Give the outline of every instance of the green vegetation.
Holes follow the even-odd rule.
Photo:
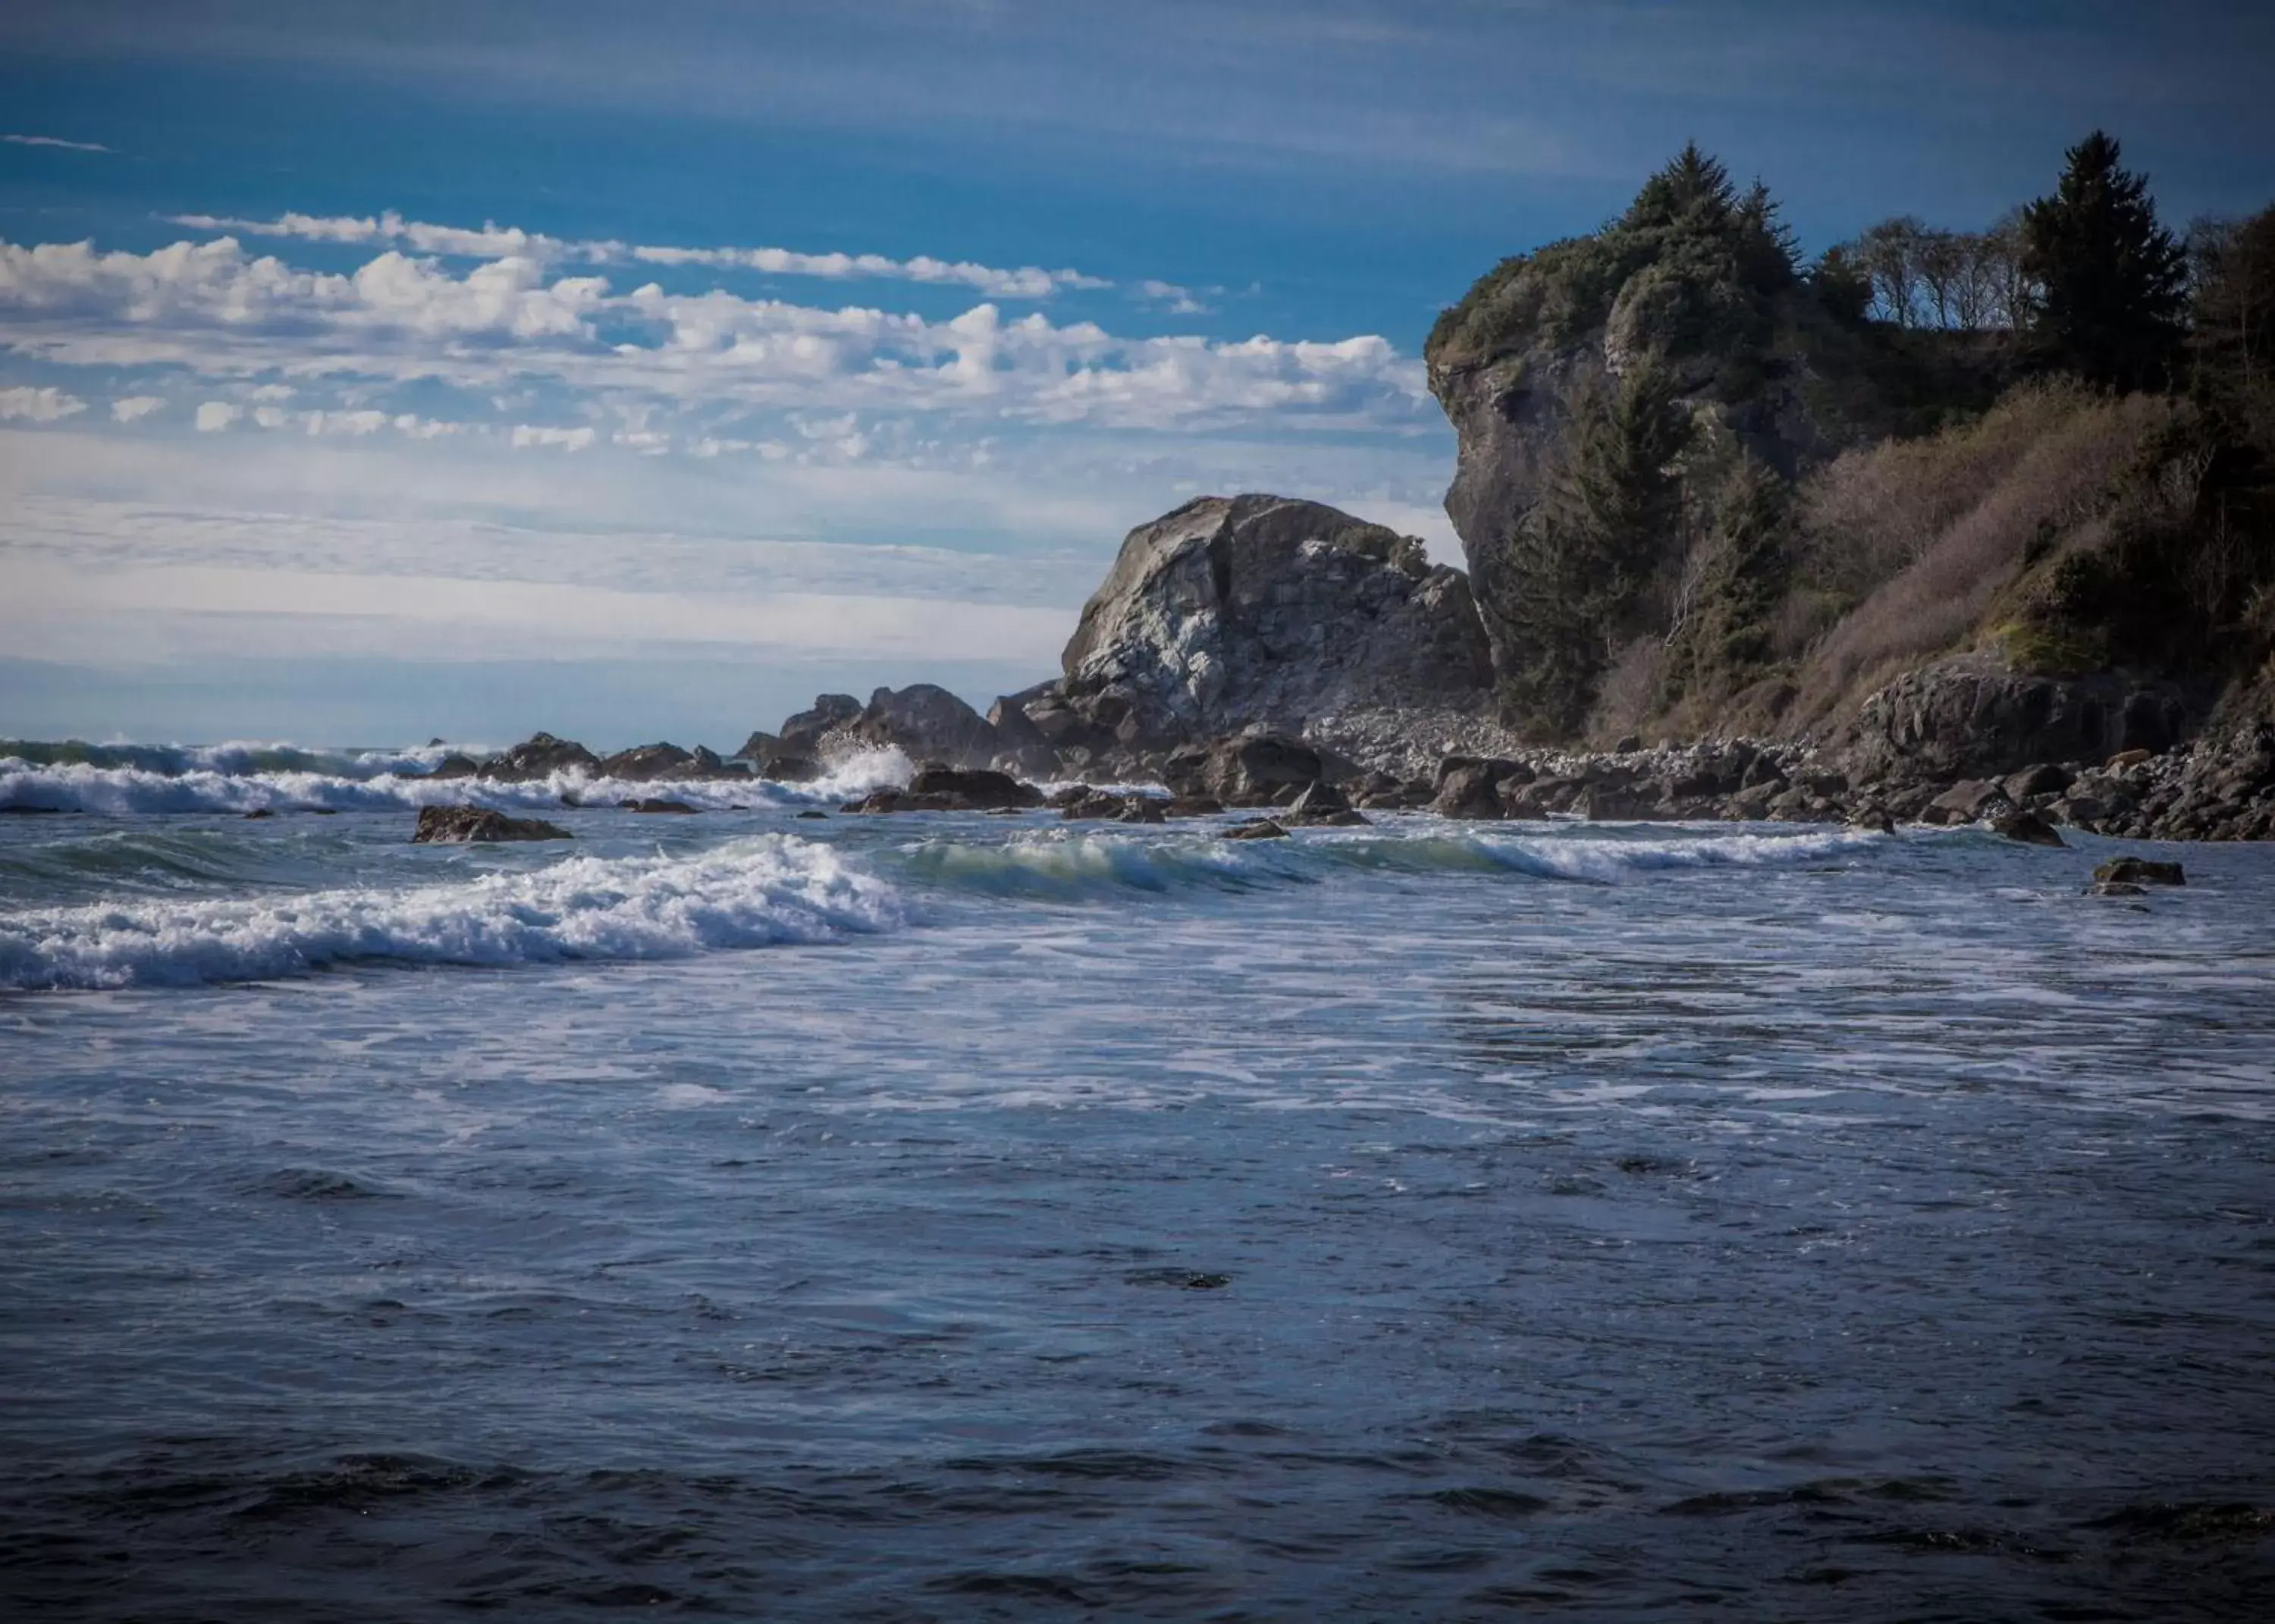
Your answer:
[[[2218,681],[2246,675],[2275,655],[2275,212],[2195,227],[2184,252],[2158,222],[2144,179],[2122,169],[2119,144],[2098,131],[2072,148],[2053,191],[1982,232],[1949,232],[1900,217],[1825,253],[1805,270],[1766,191],[1736,189],[1719,162],[1688,146],[1601,231],[1503,261],[1439,319],[1425,351],[1441,397],[1495,402],[1522,448],[1502,451],[1521,516],[1500,539],[1466,537],[1512,719],[1546,736],[1698,731],[1735,706],[1788,729],[1818,724],[1909,666],[1975,649],[2021,669],[2065,675],[2114,668]]]

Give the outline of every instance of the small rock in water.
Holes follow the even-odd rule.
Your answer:
[[[272,819],[276,814],[272,809],[262,807],[246,812],[244,816],[246,820]]]
[[[826,812],[815,809],[805,809],[795,814],[798,820],[826,820],[828,815]]]
[[[1229,840],[1252,840],[1289,838],[1289,831],[1279,823],[1270,819],[1260,819],[1230,827],[1221,831],[1221,837]]]
[[[1996,833],[2009,840],[2034,845],[2060,848],[2066,843],[2056,829],[2043,818],[2032,812],[2020,812],[1996,818],[1992,826]]]
[[[544,820],[515,819],[489,809],[466,805],[422,807],[412,839],[413,843],[456,843],[559,839],[571,838],[569,831]]]
[[[2093,871],[2096,882],[2142,885],[2183,886],[2187,883],[2182,865],[2177,863],[2125,857],[2105,861]]]
[[[674,799],[656,798],[644,798],[622,804],[626,810],[639,813],[692,814],[698,811],[695,807],[686,803]]]
[[[2090,896],[2119,897],[2134,897],[2146,895],[2145,887],[2127,881],[2104,881],[2093,882],[2086,889],[2084,894]]]

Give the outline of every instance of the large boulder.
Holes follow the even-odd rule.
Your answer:
[[[882,788],[843,808],[847,812],[871,812],[963,811],[981,812],[1024,810],[1043,804],[1043,792],[1001,772],[987,768],[961,768],[930,762],[918,771],[907,788]]]
[[[527,782],[547,778],[565,771],[595,774],[601,766],[598,759],[582,744],[540,732],[485,763],[480,776],[503,782]]]
[[[1319,752],[1300,741],[1270,734],[1252,734],[1179,749],[1170,753],[1162,763],[1161,775],[1168,787],[1179,797],[1206,797],[1236,808],[1290,804],[1324,777],[1326,766]]]
[[[1052,746],[1090,758],[1117,751],[1132,759],[1252,728],[1298,736],[1315,720],[1346,711],[1416,708],[1474,713],[1486,706],[1491,670],[1483,630],[1462,574],[1428,564],[1421,543],[1322,504],[1265,495],[1201,498],[1130,533],[1107,579],[1089,601],[1062,657],[1063,676],[1054,692],[1032,697],[1020,707]]]
[[[903,689],[878,688],[859,716],[844,730],[850,737],[874,745],[896,747],[913,759],[967,767],[987,767],[993,764],[1000,745],[996,729],[961,698],[933,684],[917,684]]]
[[[1024,694],[998,697],[986,716],[996,736],[996,763],[1008,770],[1032,777],[1047,778],[1057,775],[1062,769],[1061,759],[1054,745],[1025,709],[1026,700],[1039,695],[1032,689]]]

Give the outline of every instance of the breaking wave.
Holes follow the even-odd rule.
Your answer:
[[[952,891],[1071,901],[1130,891],[1163,893],[1194,888],[1235,891],[1276,885],[1318,883],[1349,869],[1425,873],[1509,873],[1582,884],[1616,885],[1661,872],[1715,868],[1802,866],[1886,846],[1889,836],[1857,830],[1744,834],[1667,833],[1642,836],[1575,825],[1510,830],[1504,826],[1448,826],[1435,819],[1404,827],[1308,831],[1288,840],[1228,842],[1205,827],[1127,834],[1051,830],[988,844],[941,837],[902,849],[897,862],[909,879]]]
[[[837,762],[829,775],[807,784],[789,784],[753,778],[637,782],[566,772],[518,784],[469,778],[433,779],[425,774],[444,752],[313,752],[286,746],[26,746],[11,744],[0,759],[0,811],[38,811],[116,816],[307,810],[364,812],[465,802],[509,811],[581,804],[600,804],[664,796],[705,810],[826,804],[909,780],[912,766],[897,750],[868,751]]]
[[[693,857],[570,858],[542,869],[396,890],[354,888],[267,896],[131,903],[0,913],[0,989],[26,990],[184,985],[289,977],[354,961],[495,966],[577,961],[669,958],[782,943],[815,942],[894,928],[903,921],[900,903],[890,887],[850,867],[828,846],[777,834],[740,840]]]

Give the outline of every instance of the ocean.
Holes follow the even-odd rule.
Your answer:
[[[0,808],[60,810],[0,819],[0,1591],[11,1617],[202,1620],[608,1617],[613,1611],[744,1619],[2227,1619],[2260,1616],[2275,1555],[2275,849],[2102,842],[2042,850],[1965,829],[1879,834],[1762,824],[1450,823],[1423,812],[1236,843],[1197,823],[1069,825],[1052,813],[805,818],[905,766],[875,757],[822,785],[477,785],[473,798],[565,825],[570,842],[412,846],[414,807],[471,794],[414,775],[442,752],[0,745]],[[2188,884],[2128,900],[2081,895],[2094,862],[2122,850],[2183,861]],[[642,816],[593,802],[668,793],[699,813]]]

